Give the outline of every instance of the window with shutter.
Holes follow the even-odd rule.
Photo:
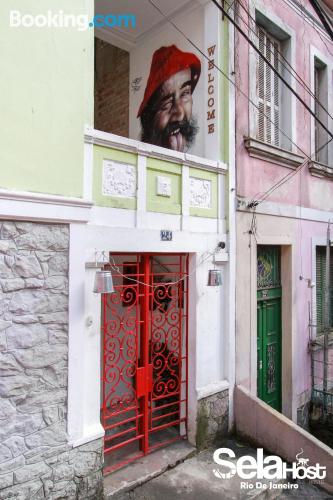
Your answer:
[[[280,136],[279,132],[280,124],[280,82],[277,75],[258,54],[257,92],[259,113],[258,111],[257,139],[276,146],[280,146]],[[259,46],[259,50],[273,66],[279,72],[279,62],[280,42],[276,40],[261,27],[257,25],[257,33]]]
[[[320,72],[319,68],[315,65],[314,70],[314,93],[316,98],[318,99],[319,97],[319,84]],[[316,161],[320,161],[320,154],[318,150],[319,148],[319,130],[318,123],[315,119],[314,123],[315,133],[315,145],[316,157]],[[315,101],[315,113],[316,117],[319,117],[319,105],[317,101]]]
[[[317,321],[317,335],[321,335],[323,333],[324,317],[324,301],[325,279],[326,253],[326,247],[322,247],[318,246],[316,249],[316,299]],[[333,249],[331,249],[330,266],[330,325],[333,329],[333,296],[332,292],[333,280]]]
[[[314,94],[316,98],[314,105],[315,116],[327,126],[328,126],[327,115],[325,111],[328,105],[327,66],[322,63],[316,57],[314,60]],[[321,125],[319,125],[318,121],[314,120],[315,150],[315,161],[325,164],[328,164],[328,147],[323,147],[327,142],[328,138],[327,134]]]

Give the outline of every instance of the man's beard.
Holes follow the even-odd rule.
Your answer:
[[[199,129],[197,125],[197,121],[193,118],[189,120],[185,119],[181,121],[177,121],[169,122],[167,126],[162,130],[151,124],[147,124],[146,127],[142,129],[142,134],[141,141],[179,151],[188,150],[193,143],[196,135]]]

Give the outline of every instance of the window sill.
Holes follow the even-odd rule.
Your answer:
[[[309,163],[309,170],[312,175],[316,177],[320,177],[321,178],[326,177],[332,180],[333,180],[333,167],[313,161]]]
[[[258,158],[273,163],[293,169],[295,169],[304,162],[304,157],[302,156],[261,141],[250,137],[244,137],[244,143],[246,148],[248,152],[251,157]]]

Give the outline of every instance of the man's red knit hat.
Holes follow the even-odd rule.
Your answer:
[[[195,88],[201,72],[201,62],[195,54],[179,50],[175,45],[172,45],[167,47],[161,47],[157,50],[153,54],[150,72],[145,91],[143,100],[138,111],[137,117],[140,117],[149,100],[157,89],[167,80],[173,75],[185,69],[190,68],[192,73],[192,77],[193,83],[192,90]]]

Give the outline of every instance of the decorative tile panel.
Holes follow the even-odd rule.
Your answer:
[[[157,195],[161,196],[170,197],[171,197],[172,191],[171,183],[171,179],[170,177],[162,176],[158,176],[156,177],[157,187]]]
[[[212,200],[212,196],[211,194],[212,190],[211,185],[211,181],[209,180],[192,177],[190,177],[190,207],[209,209],[211,208]]]
[[[136,176],[136,167],[128,164],[116,162],[117,161],[104,160],[103,163],[102,192],[104,196],[108,196],[124,198],[136,198],[136,187],[137,183]]]
[[[179,215],[181,214],[182,190],[182,170],[181,165],[168,161],[147,157],[147,202],[146,206],[148,212],[157,212],[169,214]]]

